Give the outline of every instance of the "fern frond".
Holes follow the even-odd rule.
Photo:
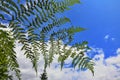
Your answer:
[[[0,14],[0,18],[4,20],[5,19],[3,14]]]
[[[15,2],[11,0],[5,0],[5,2],[9,3],[11,5],[18,11],[19,11],[19,8]]]
[[[92,63],[86,61],[90,60],[86,58],[85,59],[84,54],[77,54],[76,52],[72,52],[73,47],[74,48],[77,48],[78,52],[80,50],[85,50],[82,52],[84,52],[89,49],[90,49],[87,45],[86,47],[87,42],[79,43],[78,43],[74,45],[68,49],[65,47],[71,43],[73,39],[73,35],[78,32],[80,32],[84,30],[84,28],[78,27],[74,27],[71,23],[70,19],[66,17],[63,17],[62,12],[69,9],[69,7],[77,3],[79,3],[79,0],[59,0],[61,1],[53,0],[25,0],[24,4],[19,0],[16,1],[12,0],[3,0],[5,1],[0,1],[0,8],[2,13],[0,13],[0,19],[4,20],[4,19],[9,21],[9,25],[8,27],[12,29],[13,37],[21,43],[23,44],[22,50],[26,50],[25,51],[24,55],[26,55],[26,57],[30,59],[36,72],[37,72],[37,63],[39,59],[40,54],[42,54],[44,56],[45,66],[44,64],[44,69],[46,69],[48,65],[50,65],[52,62],[54,58],[54,55],[59,55],[58,61],[61,63],[61,68],[64,66],[65,60],[69,57],[73,58],[73,62],[74,66],[80,65],[80,67],[85,68],[89,68],[93,73],[92,69],[93,71]],[[48,50],[47,46],[48,46],[47,42],[50,41],[50,47]],[[61,48],[62,43],[61,42],[62,40],[65,45],[62,47]],[[68,24],[68,26],[73,26],[71,27],[67,27],[64,25]],[[9,15],[10,18],[8,18]],[[80,58],[80,62],[79,60]]]
[[[47,45],[45,41],[45,34],[43,33],[41,33],[40,40],[40,47],[41,45],[40,49],[41,53],[43,56],[45,61],[43,62],[45,62],[44,67],[44,69],[46,69],[48,65],[48,54]]]
[[[49,61],[48,63],[49,67],[52,62],[54,58],[54,54],[56,54],[56,49],[55,51],[56,46],[55,45],[55,41],[53,37],[54,36],[50,36],[50,41],[49,45],[50,43],[49,55],[48,57],[50,58],[48,59]]]
[[[64,17],[65,18],[61,18],[57,20],[56,18],[52,24],[49,24],[45,27],[43,27],[42,32],[47,33],[51,31],[53,29],[55,28],[53,27],[59,27],[59,26],[64,24],[68,22],[70,22],[70,20],[68,18]]]
[[[68,34],[72,34],[83,31],[84,30],[86,29],[79,27],[72,27],[68,29]]]
[[[18,79],[21,80],[20,76],[20,72],[18,63],[16,59],[16,52],[14,50],[15,45],[14,44],[14,39],[9,36],[11,35],[7,32],[0,30],[0,56],[1,54],[0,59],[0,67],[1,65],[0,71],[3,71],[1,72],[0,73],[0,79],[4,79],[2,80],[6,79],[6,80],[11,77],[9,75],[8,72],[13,71],[15,72]],[[13,75],[11,75],[12,78]]]
[[[0,11],[4,12],[9,15],[11,15],[11,13],[6,9],[1,6],[0,7]]]

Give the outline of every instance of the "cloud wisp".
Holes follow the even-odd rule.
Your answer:
[[[104,38],[106,40],[110,40],[114,41],[115,39],[116,38],[112,37],[108,34],[109,35],[105,35]]]

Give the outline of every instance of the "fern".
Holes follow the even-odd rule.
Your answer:
[[[9,72],[13,72],[11,71],[15,72],[18,79],[21,80],[20,76],[20,72],[18,63],[16,59],[16,54],[14,50],[15,45],[14,44],[14,39],[10,37],[9,33],[4,31],[0,30],[0,56],[1,54],[0,59],[0,79],[5,80],[12,79],[13,75],[10,75]]]
[[[75,4],[80,3],[79,0],[59,0],[61,1],[53,0],[25,0],[24,3],[21,3],[21,0],[13,1],[15,0],[3,0],[5,1],[0,1],[0,19],[10,22],[8,27],[12,29],[13,37],[21,43],[23,44],[23,46],[21,50],[25,50],[25,53],[26,57],[30,59],[36,72],[37,72],[37,63],[39,59],[40,54],[41,54],[44,56],[45,66],[45,70],[49,64],[49,67],[54,58],[54,55],[59,55],[58,61],[61,62],[61,68],[62,68],[66,59],[71,56],[72,57],[74,62],[73,61],[74,66],[80,65],[80,67],[87,68],[91,70],[93,73],[93,69],[91,61],[88,59],[87,58],[87,63],[84,56],[85,55],[81,56],[75,52],[73,54],[72,49],[76,47],[77,47],[78,50],[86,49],[85,50],[89,49],[89,47],[84,46],[88,43],[84,42],[81,44],[78,43],[73,46],[67,50],[66,51],[66,46],[70,44],[73,40],[73,35],[78,32],[85,30],[84,28],[78,27],[71,25],[71,21],[67,17],[63,16],[63,12],[70,9],[69,7],[74,5]],[[63,41],[65,45],[63,48],[59,45],[61,45],[61,42],[59,41]],[[50,48],[47,48],[48,45],[47,42],[50,41]],[[77,60],[83,60],[82,64]],[[70,27],[66,27],[65,25],[72,26]],[[62,52],[65,55],[61,55]],[[57,46],[56,47],[56,48],[53,47]],[[85,52],[84,50],[83,53]]]

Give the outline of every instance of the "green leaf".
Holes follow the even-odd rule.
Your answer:
[[[83,31],[84,30],[86,29],[79,27],[72,27],[68,29],[68,33],[71,34],[72,34]]]
[[[13,6],[13,7],[17,9],[18,12],[19,10],[19,9],[16,3],[11,0],[6,0],[6,2]]]
[[[4,15],[0,14],[0,19],[1,17],[4,21],[4,18],[5,20]]]
[[[0,28],[8,28],[4,25],[0,24]]]
[[[80,0],[68,0],[70,6],[72,6],[72,5],[80,3]]]
[[[20,3],[20,0],[18,0],[17,3]]]
[[[0,79],[5,80],[7,80],[14,76],[16,76],[13,74],[14,75],[9,75],[9,72],[15,72],[17,79],[18,78],[20,80],[21,80],[20,75],[20,70],[18,69],[19,67],[18,63],[16,59],[16,52],[14,50],[14,46],[15,48],[14,43],[14,39],[10,37],[10,33],[5,31],[0,30],[0,56],[1,54],[0,59]],[[1,28],[1,24],[0,26]]]
[[[1,6],[0,5],[0,10],[6,13],[7,14],[11,15],[9,11]]]

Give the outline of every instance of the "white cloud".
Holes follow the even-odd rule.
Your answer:
[[[105,35],[104,39],[106,40],[110,40],[114,41],[115,39],[116,38],[109,36],[111,35]]]
[[[114,39],[116,38],[111,38],[112,41],[116,40]]]
[[[107,40],[108,38],[109,40],[109,37],[111,36],[107,35],[103,38]]]
[[[120,48],[118,48],[116,52],[118,54],[120,54]]]
[[[95,55],[93,59],[94,59],[95,63],[95,76],[93,77],[91,72],[89,70],[82,72],[84,71],[79,71],[78,73],[77,69],[75,70],[72,68],[64,68],[61,72],[60,67],[60,65],[59,67],[56,58],[53,63],[52,63],[50,68],[47,69],[48,76],[48,80],[120,80],[120,54],[119,54],[116,56],[110,57],[106,59],[104,59],[104,51],[102,49],[98,48],[93,48],[93,51],[99,53]],[[31,65],[30,60],[26,59],[24,55],[23,56],[23,52],[20,49],[21,45],[19,44],[17,44],[16,49],[15,49],[17,53],[18,59],[20,66],[21,71],[23,80],[40,80],[39,77],[40,75],[43,71],[43,62],[42,58],[41,61],[39,63],[38,75],[39,75],[36,79],[36,76],[34,70],[32,68],[32,63]],[[119,53],[120,52],[120,48],[118,48],[116,52],[117,53]],[[67,63],[69,63],[69,60],[67,60]]]
[[[21,48],[22,46],[23,45],[16,43],[17,44],[15,50],[17,53],[17,57],[19,58],[17,58],[19,65],[20,63],[20,68],[23,80],[36,80],[36,78],[34,70],[32,69],[32,65],[29,59],[26,59],[23,53],[25,52],[20,50],[22,49]]]
[[[64,80],[116,80],[120,79],[120,75],[119,77],[120,74],[119,69],[115,66],[119,66],[120,68],[119,62],[120,64],[120,55],[119,55],[115,57],[111,57],[107,59],[104,59],[104,53],[102,49],[97,49],[99,48],[95,49],[99,51],[96,51],[99,53],[93,57],[95,58],[93,58],[95,62],[96,66],[95,64],[95,76],[93,77],[90,71],[80,72],[74,71],[73,69],[69,68],[62,70],[64,71],[59,71],[59,69],[54,69],[56,68],[50,69],[49,68],[48,73],[51,72],[49,75],[49,80],[59,80],[63,80],[64,77]],[[112,72],[112,76],[111,74]],[[53,78],[54,76],[54,79]]]

